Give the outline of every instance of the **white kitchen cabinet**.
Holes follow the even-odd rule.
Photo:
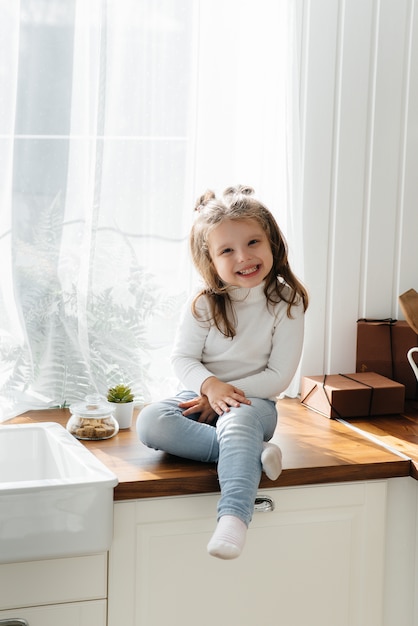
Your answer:
[[[273,512],[255,512],[243,554],[234,561],[222,561],[207,555],[206,547],[215,525],[217,494],[180,497],[148,499],[115,503],[114,536],[109,563],[108,626],[195,626],[268,624],[274,626],[382,626],[386,528],[387,480],[265,490],[258,495],[271,497],[276,504]]]
[[[386,527],[386,538],[385,569],[384,614],[383,626],[418,626],[418,604],[417,600],[418,562],[418,481],[411,477],[388,479]]]
[[[0,565],[0,620],[9,619],[26,619],[31,626],[106,626],[107,612],[107,553],[86,556],[6,564]]]

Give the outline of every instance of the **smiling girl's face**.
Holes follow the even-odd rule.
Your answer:
[[[273,265],[273,257],[270,242],[265,232],[255,219],[234,220],[226,219],[214,228],[208,236],[209,253],[217,273],[225,284],[233,286],[250,288],[259,285],[268,275]]]

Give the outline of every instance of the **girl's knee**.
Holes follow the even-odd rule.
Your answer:
[[[160,412],[156,404],[158,403],[154,403],[146,406],[141,410],[138,416],[136,427],[137,433],[139,438],[145,445],[149,445],[148,441],[149,442],[155,430],[159,417]]]
[[[143,408],[139,414],[137,421],[137,433],[140,441],[149,447],[156,449],[160,449],[161,442],[164,441],[168,433],[172,431],[176,423],[176,419],[181,412],[178,406],[178,400],[175,398],[165,400],[152,403]]]
[[[237,408],[233,408],[228,412],[224,413],[218,420],[218,433],[223,434],[235,432],[251,432],[255,435],[260,435],[264,438],[268,433],[271,438],[274,431],[277,420],[277,414],[273,403],[254,398],[251,405],[242,405]]]

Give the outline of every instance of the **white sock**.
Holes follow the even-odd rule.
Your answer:
[[[276,444],[270,443],[263,443],[263,450],[261,456],[261,461],[263,470],[270,480],[275,480],[278,478],[281,473],[282,469],[282,453],[280,448]]]
[[[244,546],[246,537],[247,527],[245,523],[238,517],[231,515],[224,515],[219,520],[215,531],[207,547],[208,552],[213,556],[223,559],[233,559],[239,556]]]

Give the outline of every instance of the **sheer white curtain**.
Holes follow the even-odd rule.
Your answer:
[[[195,277],[189,261],[187,240],[195,197],[208,188],[221,189],[235,183],[249,184],[276,215],[288,239],[293,265],[301,267],[297,245],[302,233],[292,231],[299,208],[291,189],[297,189],[294,122],[295,104],[291,91],[296,79],[293,51],[292,0],[20,0],[0,0],[0,274],[0,421],[31,408],[66,405],[95,389],[103,395],[108,386],[122,381],[131,384],[139,403],[175,391],[169,364],[169,354],[180,307]]]

